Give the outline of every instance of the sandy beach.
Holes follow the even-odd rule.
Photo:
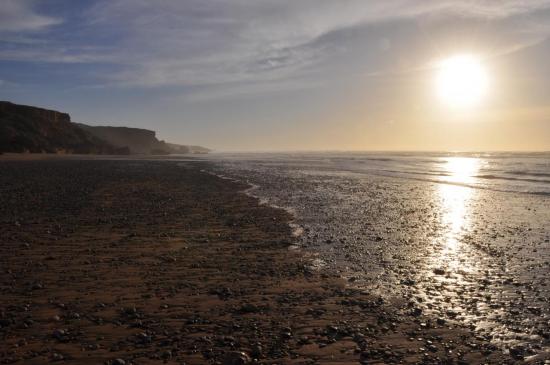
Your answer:
[[[401,310],[366,292],[346,287],[346,282],[333,272],[312,270],[310,260],[293,247],[288,212],[257,204],[258,200],[239,192],[249,186],[224,180],[203,172],[204,163],[189,163],[138,161],[2,161],[0,218],[1,242],[0,363],[38,364],[53,362],[72,364],[140,364],[157,363],[180,364],[232,364],[263,363],[267,364],[358,363],[372,364],[411,363],[433,364],[514,363],[516,359],[502,355],[490,344],[467,331],[425,318],[419,312]]]
[[[550,365],[550,51],[550,0],[461,1],[381,0],[310,1],[130,0],[0,0],[0,364],[211,365],[417,364],[422,365]]]

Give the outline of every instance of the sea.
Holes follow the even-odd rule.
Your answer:
[[[215,153],[203,158],[211,162],[211,172],[223,177],[247,182],[251,187],[245,192],[256,197],[263,203],[288,210],[295,217],[291,224],[295,237],[295,244],[310,260],[312,270],[336,270],[353,286],[379,296],[393,307],[418,312],[435,323],[468,328],[503,351],[520,351],[528,359],[550,354],[550,204],[550,153],[500,153],[320,152],[297,152],[293,153]]]

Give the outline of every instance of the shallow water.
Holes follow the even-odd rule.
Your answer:
[[[208,158],[217,162],[214,172],[251,182],[254,187],[250,192],[268,203],[289,209],[296,215],[295,228],[304,232],[298,238],[301,246],[312,255],[317,266],[338,270],[354,284],[381,295],[391,301],[405,302],[410,308],[446,323],[468,326],[506,351],[510,347],[523,345],[526,355],[548,352],[550,344],[550,289],[547,278],[550,271],[550,154],[480,154],[458,155],[416,154],[312,153],[308,154],[259,154],[213,155]]]

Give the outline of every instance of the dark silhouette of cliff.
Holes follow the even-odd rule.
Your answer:
[[[83,124],[76,124],[85,131],[98,138],[107,142],[116,147],[126,147],[134,154],[170,154],[172,151],[170,147],[163,141],[159,141],[156,137],[156,132],[150,130],[126,127],[98,126],[91,126]]]
[[[171,148],[172,152],[172,153],[183,154],[189,153],[196,154],[205,154],[210,152],[211,150],[207,148],[201,146],[191,145],[181,145],[169,143],[165,143]]]
[[[66,113],[29,106],[19,105],[4,101],[0,101],[0,152],[33,153],[65,153],[88,154],[159,154],[182,153],[208,153],[208,149],[198,146],[186,146],[166,143],[157,139],[154,131],[144,129],[124,127],[92,126],[71,122],[70,116]]]
[[[100,154],[120,154],[129,153],[129,150],[117,148],[102,140],[86,132],[71,122],[69,114],[30,106],[19,105],[4,101],[0,101],[0,152],[59,153]]]

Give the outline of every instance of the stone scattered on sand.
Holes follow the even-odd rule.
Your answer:
[[[224,355],[222,363],[222,365],[245,365],[250,363],[251,359],[247,353],[240,351],[233,351]]]

